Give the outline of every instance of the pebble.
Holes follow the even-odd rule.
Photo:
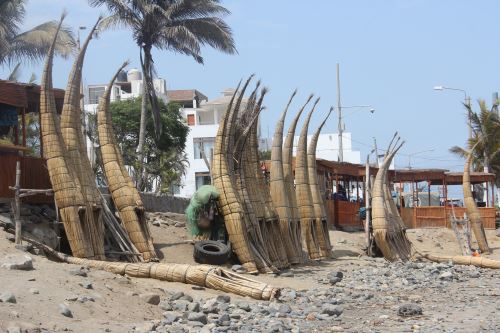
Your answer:
[[[59,313],[66,317],[72,318],[73,316],[72,312],[66,304],[62,303],[60,304],[59,305]]]
[[[39,294],[39,290],[35,288],[30,288],[29,291],[31,294]]]
[[[87,272],[85,268],[83,267],[79,267],[81,268],[74,268],[69,271],[69,274],[75,276],[87,277]]]
[[[2,263],[1,267],[4,268],[11,270],[32,270],[33,268],[33,264],[32,259],[30,256],[26,255],[7,255],[4,260],[7,260],[3,263]]]
[[[82,287],[86,289],[93,289],[93,286],[91,282],[87,281],[83,282],[81,282],[78,284]]]
[[[187,319],[188,321],[192,321],[199,322],[205,325],[206,324],[208,323],[208,320],[206,315],[202,313],[192,312],[188,314]]]
[[[398,315],[404,317],[408,317],[413,316],[422,315],[423,311],[421,307],[419,305],[412,303],[407,303],[409,304],[404,304],[398,307]]]
[[[140,294],[139,297],[140,298],[146,303],[154,305],[158,305],[160,302],[160,295],[153,293],[146,293],[144,294]]]
[[[0,294],[0,302],[7,303],[17,303],[17,302],[16,298],[14,294],[10,292],[4,292]]]
[[[232,298],[228,295],[218,295],[216,299],[218,303],[230,303],[231,299]]]

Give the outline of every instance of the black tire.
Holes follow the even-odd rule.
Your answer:
[[[228,261],[231,251],[229,247],[221,242],[209,240],[205,240],[203,241],[199,241],[194,244],[194,249],[193,256],[196,262],[202,264],[220,265],[224,264]]]

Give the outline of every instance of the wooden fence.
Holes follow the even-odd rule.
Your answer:
[[[363,223],[359,216],[358,211],[359,213],[360,204],[356,202],[341,201],[333,200],[325,200],[326,207],[329,220],[329,224],[330,228],[334,227],[341,230],[344,229],[348,230],[357,229],[363,229]]]
[[[452,214],[452,207],[434,206],[430,206],[426,207],[402,208],[401,215],[405,223],[408,228],[450,228],[450,214]],[[482,218],[484,227],[487,229],[495,229],[495,207],[481,207],[483,208],[478,208]],[[457,218],[462,218],[466,211],[464,207],[454,207],[453,209]]]
[[[15,177],[16,162],[21,160],[21,187],[29,189],[48,189],[52,188],[49,177],[45,161],[43,158],[33,157],[24,157],[13,154],[0,154],[0,199],[9,200],[14,198],[14,192],[8,188],[15,184]],[[23,198],[21,201],[33,203],[53,203],[53,196],[37,195],[32,196]]]

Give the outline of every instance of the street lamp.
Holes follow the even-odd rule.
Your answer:
[[[343,162],[343,133],[345,128],[345,124],[343,124],[342,119],[342,109],[351,108],[367,108],[369,112],[373,114],[376,110],[370,105],[356,105],[354,106],[338,106],[337,108],[339,116],[338,119],[338,132],[339,150],[338,155],[340,163],[341,162]]]
[[[427,152],[431,152],[435,150],[433,149],[429,149],[425,150],[411,153],[408,154],[408,169],[412,169],[411,164],[411,157],[415,155]]]
[[[464,89],[456,88],[441,86],[434,86],[434,90],[440,91],[447,90],[459,91],[463,93],[464,95],[464,103],[467,107],[468,113],[468,119],[469,135],[469,139],[472,138],[472,131],[471,116],[470,112],[471,104],[470,97]]]

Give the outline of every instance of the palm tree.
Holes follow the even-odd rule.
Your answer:
[[[54,21],[43,23],[26,32],[21,32],[20,25],[22,24],[25,14],[25,8],[26,0],[2,0],[0,3],[0,66],[23,62],[25,61],[32,62],[41,60],[46,55],[57,27],[58,23]],[[70,29],[63,27],[59,33],[56,45],[56,52],[61,56],[66,57],[70,55],[76,44]],[[14,72],[18,71],[19,67],[16,65],[17,69]]]
[[[140,161],[143,155],[145,138],[146,116],[146,104],[148,100],[151,105],[156,134],[158,138],[161,130],[159,106],[153,84],[154,66],[151,52],[153,47],[162,50],[167,50],[191,56],[198,62],[202,64],[201,47],[207,45],[226,53],[234,54],[236,50],[230,28],[221,17],[230,13],[228,10],[219,4],[219,0],[89,0],[90,5],[95,7],[105,5],[110,12],[110,16],[104,19],[100,28],[124,26],[131,29],[133,33],[133,38],[140,50],[140,60],[144,78],[143,95],[148,97],[142,99],[140,130],[137,151]],[[141,181],[139,176],[137,180],[139,186]],[[138,175],[142,175],[143,171],[139,170]]]
[[[498,107],[500,100],[495,102],[489,110],[484,100],[480,100],[479,105],[480,109],[478,113],[474,112],[470,105],[464,105],[466,106],[472,127],[472,138],[468,141],[469,148],[477,145],[474,150],[472,163],[474,171],[493,172],[496,176],[496,186],[500,188],[500,119],[498,111]],[[468,150],[454,145],[449,151],[453,153],[465,158],[468,154]]]

